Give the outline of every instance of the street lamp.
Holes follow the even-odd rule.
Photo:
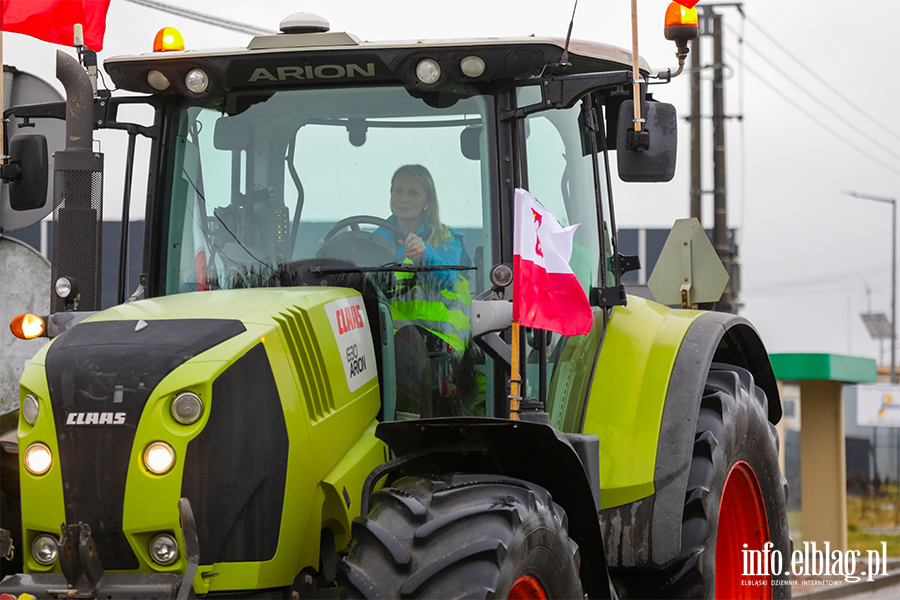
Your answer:
[[[896,363],[896,282],[897,269],[896,262],[897,224],[896,215],[897,203],[896,198],[891,198],[858,193],[853,191],[844,191],[843,194],[857,198],[892,204],[892,259],[891,300],[891,365],[890,378],[891,384],[897,384]]]

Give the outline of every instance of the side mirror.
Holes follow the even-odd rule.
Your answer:
[[[40,209],[46,205],[48,181],[48,159],[47,140],[43,134],[16,134],[9,142],[9,162],[0,167],[0,179],[9,183],[9,205],[12,210],[21,211]]]
[[[641,134],[635,134],[633,121],[634,109],[633,100],[627,100],[621,104],[618,117],[616,139],[618,175],[624,182],[666,182],[672,180],[675,172],[677,149],[677,115],[674,105],[649,101],[644,103],[642,113],[645,120]]]

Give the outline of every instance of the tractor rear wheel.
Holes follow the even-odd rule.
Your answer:
[[[440,480],[406,477],[371,495],[369,517],[354,520],[351,550],[345,561],[339,564],[338,577],[342,598],[498,598],[521,599],[582,598],[578,546],[568,537],[566,513],[543,488],[517,479],[497,476],[456,474]]]
[[[790,597],[788,568],[791,548],[786,513],[786,481],[779,469],[777,431],[767,420],[768,408],[765,393],[754,384],[752,375],[742,368],[714,363],[709,372],[697,423],[682,522],[681,558],[673,574],[664,586],[664,596],[671,598],[765,599]],[[753,557],[770,556],[776,549],[781,557],[781,573],[774,575],[770,564],[763,568],[758,559],[751,573],[743,574],[745,550],[754,551]],[[772,543],[772,551],[765,547],[768,541]]]

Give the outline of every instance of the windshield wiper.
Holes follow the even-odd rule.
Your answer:
[[[358,272],[362,273],[375,272],[409,272],[413,273],[446,270],[477,270],[475,266],[453,265],[418,265],[402,263],[392,263],[386,265],[375,267],[345,266],[313,266],[309,268],[308,272],[313,275],[317,275],[329,273],[341,273]]]

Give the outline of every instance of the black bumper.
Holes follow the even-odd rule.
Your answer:
[[[6,577],[0,584],[0,593],[7,594],[17,598],[24,593],[30,594],[39,600],[66,598],[77,598],[82,599],[101,598],[105,600],[175,600],[182,577],[175,574],[105,573],[98,582],[96,591],[88,594],[82,594],[68,587],[65,577],[61,574],[17,574]]]

